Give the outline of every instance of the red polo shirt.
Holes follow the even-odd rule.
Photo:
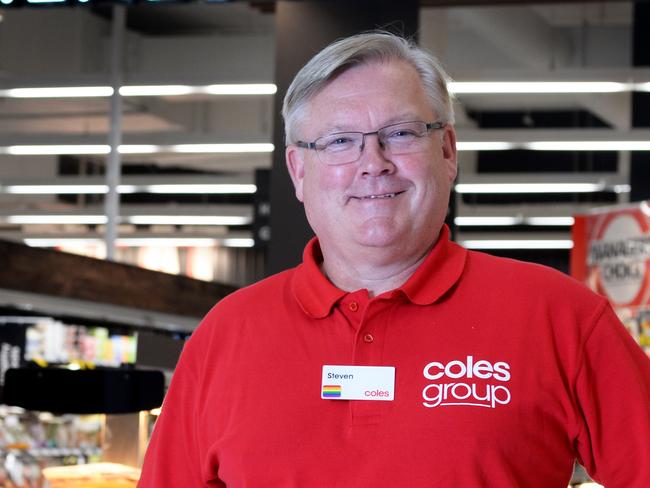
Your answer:
[[[402,287],[370,299],[366,290],[347,293],[332,285],[319,270],[320,252],[316,239],[306,246],[303,264],[232,294],[214,307],[188,342],[180,360],[146,456],[139,488],[227,486],[232,487],[513,487],[566,488],[576,457],[608,488],[649,488],[650,480],[650,363],[616,318],[606,301],[571,279],[547,268],[470,252],[450,242],[445,228],[437,244],[416,272]],[[395,366],[395,399],[391,401],[321,399],[321,372],[324,365]]]

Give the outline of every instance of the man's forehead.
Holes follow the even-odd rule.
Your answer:
[[[365,132],[373,131],[394,123],[418,120],[433,121],[435,113],[417,71],[407,62],[400,60],[376,61],[353,66],[339,73],[308,100],[303,107],[297,126],[304,130],[303,137],[314,138],[334,132],[361,131]]]
[[[319,124],[319,131],[324,134],[336,132],[359,131],[364,131],[369,128],[364,127],[360,127],[358,122],[347,120],[344,113],[340,113],[338,118],[333,119],[332,121]],[[389,125],[411,121],[418,121],[422,119],[422,114],[411,111],[402,111],[381,120],[376,127],[372,127],[373,130],[377,130]],[[332,116],[336,117],[335,112]]]

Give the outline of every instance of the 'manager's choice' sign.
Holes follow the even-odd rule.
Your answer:
[[[650,201],[631,205],[601,208],[585,215],[576,215],[573,230],[574,245],[571,256],[571,272],[573,276],[584,282],[594,290],[608,298],[619,316],[628,329],[650,356]]]

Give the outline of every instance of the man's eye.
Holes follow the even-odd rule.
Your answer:
[[[348,137],[337,137],[329,142],[329,145],[340,145],[349,144],[352,140]]]
[[[387,136],[390,138],[396,139],[405,138],[411,138],[416,136],[415,132],[411,130],[399,129],[401,130],[396,130],[392,132]]]
[[[338,136],[333,136],[324,140],[322,146],[324,150],[335,151],[344,150],[351,147],[354,143],[354,139],[349,136],[343,135]]]

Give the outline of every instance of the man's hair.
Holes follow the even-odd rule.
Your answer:
[[[439,119],[447,123],[453,123],[454,119],[452,97],[446,86],[450,79],[436,58],[427,51],[419,47],[412,41],[385,31],[372,31],[337,40],[315,55],[297,74],[288,89],[284,98],[282,113],[285,125],[285,144],[295,143],[297,126],[305,115],[307,104],[337,75],[354,66],[377,61],[382,62],[397,60],[405,61],[414,67],[418,74],[424,89]]]

